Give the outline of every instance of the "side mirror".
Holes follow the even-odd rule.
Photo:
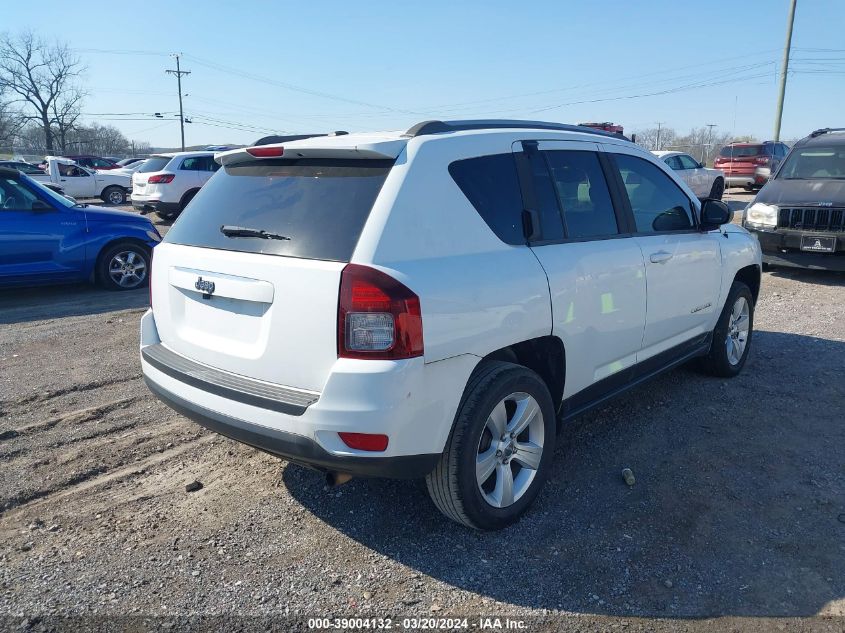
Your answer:
[[[701,231],[707,231],[714,230],[725,224],[730,223],[733,217],[733,213],[727,204],[720,200],[710,198],[706,198],[702,201],[701,212]]]
[[[32,204],[31,211],[38,213],[50,212],[54,211],[53,207],[41,200],[35,200]]]

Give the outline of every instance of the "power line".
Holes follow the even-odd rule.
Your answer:
[[[327,99],[379,109],[408,114],[416,114],[414,112],[347,98],[338,95],[310,89],[276,80],[239,69],[222,65],[215,62],[191,55],[185,55],[185,59],[190,59],[195,63],[220,72],[231,74],[237,77],[271,85],[298,92]]]

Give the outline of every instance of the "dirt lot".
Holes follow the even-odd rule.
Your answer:
[[[562,616],[581,630],[723,630],[843,630],[845,618],[845,276],[794,272],[765,273],[750,361],[744,373],[732,382],[704,377],[687,368],[673,371],[566,427],[549,484],[526,519],[500,534],[479,534],[454,526],[437,513],[419,482],[356,480],[338,489],[326,489],[321,475],[283,462],[203,430],[153,399],[141,380],[137,352],[138,322],[148,302],[146,291],[112,294],[83,286],[0,292],[0,615],[5,628],[45,626],[36,618],[53,615],[375,616],[520,615],[539,628],[554,628]],[[630,490],[619,476],[629,466],[638,480]],[[758,621],[759,616],[786,618],[821,616],[811,620]],[[189,494],[184,486],[196,479],[205,487]]]

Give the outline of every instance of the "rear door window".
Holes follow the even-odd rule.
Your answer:
[[[683,154],[676,156],[681,164],[681,169],[684,170],[696,169],[699,168],[698,162],[688,155]]]
[[[671,156],[665,159],[665,162],[671,169],[676,171],[684,169],[680,161],[679,156],[675,155],[676,156]]]
[[[456,161],[449,165],[449,173],[463,193],[492,231],[505,243],[513,245],[526,244],[521,221],[523,205],[515,163],[512,153],[483,156]]]
[[[206,157],[202,156],[190,157],[184,159],[180,167],[180,170],[197,171],[209,171],[208,167]]]
[[[554,184],[563,213],[567,238],[577,239],[612,236],[619,233],[616,217],[610,194],[598,156],[595,152],[581,151],[545,151]]]
[[[225,250],[346,262],[350,259],[377,196],[393,164],[393,160],[285,159],[244,162],[223,167],[206,183],[167,234],[165,242]],[[220,229],[225,226],[257,230],[289,239],[266,239],[259,237],[227,237]]]
[[[644,159],[624,154],[612,154],[620,173],[636,223],[637,232],[647,234],[689,230],[695,228],[691,210],[691,201],[677,184],[657,166]]]

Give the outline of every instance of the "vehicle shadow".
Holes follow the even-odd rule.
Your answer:
[[[391,559],[461,590],[520,606],[585,613],[652,617],[807,616],[831,609],[830,601],[845,599],[845,472],[842,463],[845,342],[758,330],[745,373],[730,381],[706,377],[686,367],[664,375],[568,425],[560,436],[551,478],[532,509],[520,522],[498,533],[480,533],[457,526],[441,516],[427,497],[424,482],[412,481],[354,480],[339,490],[326,490],[321,474],[293,465],[285,466],[281,479],[303,507],[348,537]],[[630,489],[619,474],[626,467],[633,469],[637,481]],[[810,395],[801,386],[814,385]]]
[[[817,285],[845,287],[845,273],[838,271],[831,271],[808,269],[781,267],[768,267],[766,272],[776,277],[810,283]]]
[[[73,284],[75,285],[44,286],[29,288],[0,289],[0,324],[14,324],[47,319],[98,314],[126,310],[139,309],[149,306],[149,293],[146,287],[135,290],[115,292],[101,289],[89,284]]]

